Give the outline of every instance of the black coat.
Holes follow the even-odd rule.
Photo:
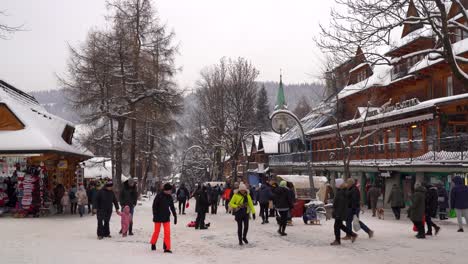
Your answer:
[[[448,193],[444,187],[439,187],[438,190],[438,196],[439,208],[443,210],[447,209],[449,206],[449,200]]]
[[[138,193],[136,185],[135,184],[132,188],[128,183],[128,181],[127,181],[125,182],[124,182],[122,190],[120,194],[120,205],[123,207],[127,205],[131,207],[132,207],[136,206],[138,198]]]
[[[272,191],[270,187],[266,185],[262,185],[259,191],[258,190],[258,195],[257,200],[261,203],[267,203],[271,200],[272,200],[273,195]]]
[[[206,213],[208,212],[210,203],[209,204],[208,194],[206,189],[198,189],[195,194],[196,202],[195,211],[198,213]]]
[[[361,202],[360,194],[359,190],[356,185],[353,185],[352,187],[348,189],[348,190],[349,208],[356,209],[360,208],[360,200]]]
[[[171,211],[175,219],[176,218],[177,218],[176,210],[175,209],[173,200],[172,195],[164,193],[165,192],[161,192],[156,195],[156,196],[153,202],[152,211],[153,209],[153,222],[162,222],[162,223],[170,221],[170,217]]]
[[[426,194],[425,209],[426,214],[432,217],[436,217],[437,213],[438,205],[438,191],[436,187],[431,187],[427,190]]]
[[[425,211],[426,189],[424,187],[420,186],[415,189],[415,191],[412,196],[412,203],[408,211],[409,216],[412,221],[418,222],[423,221],[423,220],[425,213]]]
[[[336,219],[340,220],[344,220],[346,219],[348,215],[349,203],[348,196],[349,198],[348,191],[344,189],[337,189],[336,192],[333,203],[333,217]]]
[[[177,200],[180,201],[185,201],[189,199],[190,194],[188,190],[185,186],[181,186],[177,191],[176,196],[177,194]]]
[[[114,204],[116,210],[119,210],[119,205],[117,201],[116,197],[113,191],[112,190],[108,190],[105,188],[103,188],[97,192],[96,196],[94,201],[93,208],[97,210],[97,216],[100,217],[110,217],[112,214],[112,208]]]
[[[273,191],[274,198],[273,198],[276,210],[277,209],[287,209],[285,208],[292,209],[294,206],[293,201],[290,192],[288,188],[282,187],[276,187]]]

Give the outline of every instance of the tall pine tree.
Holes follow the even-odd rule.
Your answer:
[[[264,85],[261,86],[263,87],[259,90],[257,100],[256,118],[259,131],[269,131],[271,130],[271,126],[269,118],[270,110],[269,102],[268,101],[267,92]]]

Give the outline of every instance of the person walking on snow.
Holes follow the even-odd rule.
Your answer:
[[[269,223],[268,219],[269,215],[268,211],[269,205],[270,200],[272,200],[273,195],[272,191],[270,187],[267,183],[261,185],[260,189],[258,192],[258,201],[260,204],[260,215],[262,218],[262,224],[267,224]]]
[[[335,220],[334,227],[334,231],[335,239],[330,245],[334,246],[337,245],[341,245],[341,230],[345,232],[347,237],[350,237],[350,241],[354,242],[358,236],[357,234],[353,232],[350,228],[346,227],[343,223],[348,217],[349,203],[347,191],[347,186],[343,179],[336,179],[335,181],[336,191],[333,202],[333,215],[332,215]]]
[[[417,233],[416,238],[421,239],[425,239],[425,233],[424,226],[423,222],[426,208],[425,204],[426,198],[426,190],[420,183],[416,183],[415,187],[415,191],[412,197],[412,203],[409,209],[408,208],[408,213],[409,217],[417,229]]]
[[[81,217],[84,215],[85,211],[85,206],[88,205],[88,198],[87,193],[83,185],[82,184],[79,188],[79,189],[76,194],[77,198],[78,206],[78,211]]]
[[[185,214],[185,210],[187,199],[189,198],[190,194],[184,183],[182,183],[177,191],[176,195],[177,197],[178,203],[179,215],[183,214],[184,216]]]
[[[400,220],[401,214],[401,208],[404,208],[405,206],[404,200],[404,196],[403,192],[400,187],[396,184],[394,184],[391,191],[387,201],[391,206],[393,212],[396,219],[396,220]]]
[[[432,220],[432,218],[436,217],[437,213],[438,205],[438,191],[436,187],[429,184],[425,184],[427,185],[425,186],[427,190],[425,204],[425,214],[427,227],[427,231],[426,236],[433,236],[432,229],[434,226],[436,236],[439,232],[441,228],[435,224]]]
[[[117,213],[119,212],[119,205],[115,195],[113,191],[113,185],[112,181],[109,181],[97,192],[93,207],[93,212],[97,214],[97,220],[98,224],[97,229],[97,234],[99,241],[105,237],[111,237],[110,232],[110,228],[109,224],[112,214],[112,206],[113,204]]]
[[[375,217],[376,215],[377,206],[378,200],[381,194],[381,190],[378,186],[372,185],[369,190],[368,193],[368,197],[370,206],[372,210],[372,216]],[[357,187],[356,188],[357,190]]]
[[[464,232],[463,225],[463,217],[468,225],[468,187],[464,183],[464,179],[459,176],[455,176],[453,180],[454,186],[450,194],[450,198],[451,208],[455,209],[458,223],[459,227],[458,232]]]
[[[275,207],[280,216],[278,221],[279,227],[278,232],[282,237],[288,235],[285,232],[288,220],[288,215],[289,211],[293,208],[293,201],[288,188],[286,187],[288,183],[284,180],[280,182],[280,185],[273,190]]]
[[[203,230],[209,228],[205,224],[205,219],[209,209],[209,202],[208,198],[207,187],[203,185],[201,188],[201,184],[200,184],[197,191],[194,194],[195,200],[196,198],[196,203],[195,210],[197,214],[196,223],[195,229],[199,229]]]
[[[73,184],[68,194],[69,194],[70,206],[70,210],[71,214],[76,214],[77,210],[77,208],[78,200],[76,195],[77,191],[76,185]]]
[[[438,191],[438,197],[439,215],[439,219],[442,220],[447,220],[447,208],[449,208],[449,200],[447,191],[444,187],[442,183],[440,183],[437,185]]]
[[[170,216],[171,212],[174,218],[174,225],[177,225],[177,215],[172,196],[172,184],[166,183],[163,188],[163,191],[157,194],[154,200],[152,208],[153,212],[154,231],[150,241],[151,246],[151,250],[156,251],[156,244],[159,236],[160,230],[162,225],[164,229],[164,243],[163,245],[164,253],[172,253],[171,248]]]
[[[120,196],[119,198],[121,207],[129,206],[131,215],[133,216],[134,215],[134,211],[137,204],[138,198],[138,192],[137,188],[136,183],[133,178],[129,178],[128,180],[123,183],[122,192],[121,190]],[[131,218],[130,221],[128,228],[128,234],[133,237],[133,218]]]
[[[238,235],[239,245],[248,244],[247,235],[249,227],[249,218],[251,213],[254,220],[256,219],[255,212],[255,208],[253,204],[252,199],[245,184],[241,183],[238,190],[233,196],[230,201],[229,206],[233,209],[238,228]]]
[[[129,230],[129,227],[133,217],[130,211],[130,208],[127,204],[123,209],[121,213],[118,212],[117,214],[121,217],[121,233],[123,237],[126,237]]]
[[[355,215],[358,219],[359,218],[359,214],[361,210],[361,199],[359,190],[354,179],[352,178],[348,178],[346,184],[348,188],[349,207],[348,212],[348,216],[346,220],[346,225],[348,229],[352,229],[352,223]],[[371,239],[374,235],[374,231],[373,231],[366,226],[363,222],[359,220],[359,224],[362,230],[363,229],[368,235]],[[353,238],[347,235],[343,240],[349,240]]]

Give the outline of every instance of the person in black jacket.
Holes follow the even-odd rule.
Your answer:
[[[285,232],[287,224],[289,211],[293,208],[293,202],[290,193],[289,189],[286,187],[287,185],[286,181],[281,181],[279,187],[277,187],[273,190],[275,207],[279,214],[278,224],[279,226],[278,232],[282,237],[287,235]]]
[[[114,205],[117,213],[119,210],[119,206],[115,195],[113,191],[113,185],[112,181],[108,181],[102,189],[97,192],[96,197],[94,201],[93,208],[93,212],[97,213],[98,226],[97,227],[97,234],[99,241],[105,237],[111,237],[109,224],[112,214],[112,205]]]
[[[435,224],[432,220],[432,218],[436,217],[437,213],[438,205],[438,192],[437,187],[434,186],[430,184],[424,184],[427,190],[425,201],[425,215],[427,227],[427,231],[426,235],[430,236],[434,235],[432,233],[432,229],[434,226],[436,236],[439,232],[441,228]]]
[[[156,250],[156,244],[160,233],[161,225],[163,225],[164,229],[164,241],[163,248],[165,253],[172,253],[171,249],[170,228],[170,217],[171,211],[174,218],[174,225],[178,224],[177,223],[177,215],[172,196],[172,185],[167,182],[164,186],[162,191],[156,195],[152,207],[153,213],[154,231],[150,242],[151,244],[151,250]]]
[[[360,205],[361,200],[360,193],[359,189],[357,188],[355,180],[351,178],[349,178],[346,183],[348,190],[349,207],[348,212],[348,216],[346,220],[346,225],[348,229],[352,229],[352,223],[355,215],[358,219],[361,208],[361,203]],[[374,234],[374,231],[370,230],[362,221],[359,221],[360,227],[368,234],[369,238],[372,238]],[[345,240],[349,240],[353,238],[352,237],[347,236],[343,239]]]
[[[209,194],[210,199],[211,209],[211,214],[217,214],[218,203],[219,195],[220,197],[220,192],[219,185],[215,185],[217,186],[211,188],[210,195]]]
[[[267,224],[269,223],[268,219],[269,215],[268,210],[269,205],[269,201],[272,200],[273,194],[271,189],[268,183],[263,183],[265,184],[262,184],[259,191],[258,192],[258,196],[257,200],[259,201],[260,205],[260,214],[262,218],[262,224]]]
[[[185,210],[187,199],[189,199],[190,195],[190,194],[184,183],[182,183],[177,191],[176,196],[177,196],[179,213],[185,215]]]
[[[131,222],[130,221],[128,232],[131,237],[133,234],[132,230],[133,228],[133,223],[134,209],[137,204],[138,198],[138,194],[137,187],[135,181],[131,178],[130,178],[125,182],[124,182],[122,190],[120,194],[120,204],[123,209],[125,206],[129,206],[132,217]]]
[[[347,219],[348,215],[349,206],[349,202],[347,191],[347,186],[343,179],[336,179],[335,182],[336,188],[337,188],[333,203],[333,218],[335,218],[334,228],[335,240],[330,244],[333,246],[337,245],[341,245],[341,230],[343,230],[353,243],[357,239],[357,234],[351,231],[351,229],[343,225],[343,221]]]
[[[199,188],[195,193],[194,196],[196,200],[196,203],[195,210],[197,214],[196,223],[195,229],[207,229],[207,225],[206,227],[205,222],[206,213],[208,212],[209,208],[209,201],[208,197],[207,188],[206,186],[200,187],[201,185],[200,183]]]
[[[438,189],[438,195],[439,215],[439,219],[442,220],[447,220],[447,208],[449,208],[449,199],[447,190],[445,188],[442,183],[439,183],[437,187]]]

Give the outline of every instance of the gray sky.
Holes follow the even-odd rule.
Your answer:
[[[234,1],[222,0],[155,0],[154,3],[162,19],[176,34],[176,39],[180,46],[180,53],[176,63],[184,69],[177,77],[178,82],[182,88],[192,87],[199,76],[200,71],[203,67],[215,64],[222,56],[233,57],[242,56],[248,58],[260,71],[259,80],[279,80],[279,68],[283,69],[284,81],[288,83],[311,82],[320,73],[323,64],[319,50],[315,47],[312,38],[318,34],[318,22],[327,22],[332,0],[238,0]],[[0,22],[16,25],[23,24],[27,31],[14,33],[9,40],[0,40],[0,77],[26,91],[54,89],[58,86],[55,74],[62,74],[66,69],[68,54],[67,43],[77,45],[85,40],[87,32],[92,28],[102,28],[105,23],[104,16],[107,12],[104,0],[1,0],[0,10],[6,10],[9,16],[0,18]]]

